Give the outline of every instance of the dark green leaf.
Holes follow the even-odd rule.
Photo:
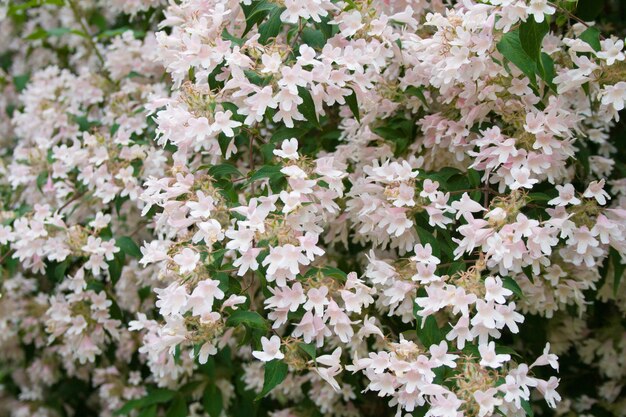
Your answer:
[[[242,324],[250,328],[266,331],[268,328],[267,324],[264,318],[258,313],[254,311],[250,311],[236,310],[230,315],[226,321],[226,327],[235,327]]]
[[[615,295],[617,294],[622,278],[626,269],[626,265],[621,263],[621,256],[618,251],[611,247],[609,251],[609,256],[611,260],[613,269],[614,276],[613,285],[613,291]]]
[[[157,406],[155,405],[153,405],[143,409],[137,416],[138,417],[155,417],[157,412]]]
[[[283,382],[286,377],[288,372],[288,368],[287,364],[281,361],[276,359],[265,363],[265,368],[264,381],[263,388],[261,392],[256,398],[257,400],[264,397],[274,388],[282,382]]]
[[[529,17],[526,21],[521,23],[519,27],[519,35],[520,43],[523,49],[530,58],[538,64],[541,65],[540,61],[542,40],[549,31],[549,23],[544,19],[542,23],[537,23],[533,17]]]
[[[307,89],[302,87],[298,87],[298,92],[303,101],[298,107],[298,109],[306,119],[306,120],[319,126],[319,122],[318,120],[314,102],[310,93]]]
[[[537,67],[534,61],[528,55],[522,46],[520,41],[519,32],[516,30],[504,34],[497,46],[498,51],[508,60],[520,69],[529,79],[532,85],[536,87],[536,79]]]
[[[204,392],[203,397],[203,405],[205,410],[209,415],[211,417],[218,417],[221,415],[223,407],[223,399],[220,391],[215,384],[212,382],[207,385],[207,386]]]
[[[316,358],[316,348],[315,344],[308,344],[300,342],[299,344],[298,342],[298,347],[306,353],[311,359],[315,360]]]
[[[272,135],[270,139],[270,143],[274,143],[281,142],[286,139],[295,138],[300,138],[310,130],[310,128],[306,127],[289,128],[285,127],[281,127]]]
[[[427,348],[434,344],[438,344],[445,339],[445,332],[439,328],[435,318],[433,316],[429,316],[424,320],[424,324],[422,327],[421,324],[423,319],[418,319],[417,331],[417,335],[423,345]]]
[[[174,398],[174,400],[169,407],[164,417],[187,417],[188,413],[188,409],[186,401],[184,397],[179,395]]]
[[[221,164],[219,165],[213,165],[208,168],[208,174],[214,178],[218,179],[227,176],[231,176],[240,177],[244,175],[234,166],[230,164]]]
[[[590,27],[580,34],[579,38],[591,46],[593,50],[597,52],[601,50],[600,37],[600,31],[595,27]]]
[[[517,283],[514,279],[508,276],[502,278],[503,282],[503,287],[510,290],[511,291],[520,298],[523,297],[523,293],[521,289]]]
[[[604,0],[578,0],[576,10],[576,16],[586,22],[590,22],[597,18],[601,12],[604,6]]]
[[[142,254],[138,246],[129,236],[123,236],[116,239],[116,244],[124,254],[128,255],[135,258],[141,258]]]
[[[260,36],[258,41],[262,44],[267,44],[269,40],[277,36],[282,28],[282,22],[280,18],[281,13],[286,9],[283,7],[277,7],[272,9],[269,15],[268,20],[259,26],[259,32]]]
[[[326,43],[326,39],[322,31],[313,29],[308,27],[303,29],[301,36],[303,42],[307,45],[313,48],[322,49]]]
[[[360,117],[358,104],[356,94],[354,90],[353,89],[351,94],[345,97],[345,100],[357,121],[360,122]]]

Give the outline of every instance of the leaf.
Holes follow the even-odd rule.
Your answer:
[[[137,416],[138,417],[155,417],[157,412],[157,407],[156,405],[152,405],[152,406],[146,408],[141,411]]]
[[[15,76],[13,78],[13,83],[17,91],[18,92],[22,92],[26,87],[30,77],[29,74],[25,74],[21,75]]]
[[[519,27],[519,35],[520,43],[523,49],[531,59],[540,65],[542,40],[549,31],[549,25],[545,18],[542,23],[537,23],[533,17],[529,17],[526,21],[521,23]]]
[[[626,265],[621,263],[621,257],[618,251],[611,247],[609,251],[609,256],[612,262],[613,270],[614,274],[613,287],[613,292],[616,297],[623,275],[626,269]]]
[[[416,224],[415,227],[417,231],[420,242],[423,245],[430,244],[432,248],[433,255],[439,259],[441,255],[441,252],[438,240],[434,236],[433,234],[421,226]]]
[[[349,95],[345,97],[346,102],[348,105],[354,116],[357,120],[359,122],[361,121],[360,117],[358,104],[356,95],[355,90],[351,89],[352,93]]]
[[[321,30],[312,29],[312,28],[307,27],[303,29],[301,36],[303,42],[307,45],[315,49],[321,49],[325,46],[326,42],[326,38],[324,34]]]
[[[172,390],[159,388],[149,390],[148,394],[144,398],[144,406],[169,402],[174,398],[176,392]]]
[[[145,404],[145,398],[141,398],[139,399],[135,399],[128,401],[120,408],[113,413],[113,415],[119,416],[120,415],[126,415],[130,413],[134,409],[143,407]]]
[[[204,392],[203,397],[203,405],[205,410],[209,415],[211,417],[218,417],[221,415],[223,407],[223,400],[222,395],[220,391],[215,384],[211,382],[207,386]]]
[[[534,417],[534,413],[530,404],[528,400],[522,400],[521,403],[522,409],[526,412],[526,416],[529,417]]]
[[[265,363],[265,367],[264,380],[263,388],[260,394],[255,398],[258,400],[266,396],[270,392],[278,385],[285,380],[288,372],[288,368],[287,364],[280,360],[276,359]]]
[[[164,417],[187,417],[188,413],[188,409],[186,401],[184,397],[179,395],[174,398],[174,400],[169,407]]]
[[[306,119],[306,120],[315,124],[319,127],[319,122],[315,108],[314,102],[310,93],[306,88],[302,87],[298,87],[298,92],[299,96],[304,100],[298,107],[298,109]]]
[[[508,60],[520,69],[529,79],[532,85],[536,87],[536,79],[537,67],[535,63],[528,55],[522,46],[520,41],[519,32],[516,30],[504,34],[497,46],[498,51]]]
[[[284,174],[280,171],[283,167],[280,165],[265,165],[251,175],[247,182],[249,184],[259,179],[268,178],[272,190],[276,190],[280,188],[286,181]]]
[[[268,20],[259,26],[259,32],[260,36],[258,42],[264,45],[268,43],[269,39],[276,37],[280,32],[282,28],[282,22],[280,16],[285,9],[284,7],[277,7],[272,9],[269,15]]]
[[[604,0],[578,0],[576,10],[576,16],[586,22],[590,22],[597,18],[600,13],[604,7]]]
[[[556,87],[553,82],[555,75],[554,61],[552,59],[548,54],[541,52],[541,58],[540,77],[544,80],[546,84],[552,91],[556,92]]]
[[[296,345],[315,361],[316,358],[316,346],[313,344],[308,344],[300,342]]]
[[[276,4],[270,2],[266,0],[262,0],[254,3],[247,13],[244,12],[246,16],[246,27],[242,36],[245,36],[254,26],[260,22],[267,16],[269,12],[277,7]]]
[[[43,29],[41,28],[36,30],[27,36],[26,37],[27,40],[33,40],[44,39],[50,37],[59,37],[68,34],[74,34],[83,37],[89,37],[83,32],[78,30],[60,27],[61,28]]]
[[[242,324],[249,328],[267,331],[268,327],[266,322],[264,318],[258,313],[254,311],[250,311],[236,310],[230,315],[226,321],[226,327],[235,327]]]
[[[307,127],[288,128],[286,127],[282,127],[273,133],[270,139],[270,143],[274,143],[281,142],[286,139],[296,138],[300,138],[311,129]]]
[[[114,415],[125,415],[134,409],[146,407],[168,402],[176,395],[175,391],[158,388],[150,390],[146,396],[139,399],[130,400],[121,408],[114,412]],[[145,414],[148,416],[151,414]]]
[[[218,165],[214,165],[209,167],[207,171],[209,175],[216,179],[228,176],[242,177],[243,175],[236,167],[230,164],[220,164]]]
[[[124,254],[128,255],[135,258],[141,258],[142,254],[139,247],[129,236],[123,236],[116,239],[116,244]]]
[[[532,268],[529,264],[528,266],[522,268],[522,270],[531,283],[534,283],[534,276]]]
[[[503,287],[510,290],[511,291],[516,295],[521,298],[523,297],[523,293],[521,289],[517,283],[514,279],[508,276],[502,278],[503,282]]]
[[[600,37],[600,31],[595,27],[589,27],[583,32],[579,35],[579,38],[591,46],[593,50],[597,52],[601,50]]]
[[[425,347],[428,348],[433,345],[438,344],[445,338],[445,332],[441,329],[438,326],[436,319],[432,315],[425,318],[423,326],[421,325],[422,321],[421,317],[418,317],[417,323],[417,335],[420,340]]]
[[[121,250],[114,254],[113,260],[107,262],[108,266],[108,270],[111,281],[114,286],[121,276],[122,269],[125,262],[125,253]]]

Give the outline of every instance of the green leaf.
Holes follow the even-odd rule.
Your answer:
[[[47,171],[43,171],[38,175],[36,179],[36,183],[37,187],[40,192],[43,192],[42,189],[45,184],[46,184],[48,177],[48,173]]]
[[[155,417],[157,412],[157,407],[156,405],[152,405],[142,410],[137,416],[138,417]]]
[[[425,246],[426,244],[430,244],[432,248],[433,255],[438,258],[442,257],[441,256],[441,252],[438,240],[437,240],[433,234],[421,226],[416,224],[415,227],[421,244]]]
[[[221,415],[223,407],[223,400],[221,392],[213,382],[210,382],[207,386],[204,392],[203,397],[203,405],[205,410],[209,415],[211,417],[218,417]]]
[[[172,390],[161,388],[156,388],[155,389],[151,389],[148,393],[144,398],[144,406],[165,403],[170,401],[175,397],[176,392]]]
[[[590,27],[580,34],[579,38],[591,46],[593,50],[597,52],[601,50],[600,37],[600,31],[595,27]]]
[[[532,85],[536,87],[536,79],[537,67],[534,61],[525,51],[521,44],[519,32],[516,30],[504,34],[497,46],[498,51],[508,60],[520,69],[529,79]]]
[[[301,36],[303,42],[307,45],[315,49],[321,49],[325,46],[326,42],[326,38],[321,30],[317,30],[309,27],[303,29]]]
[[[124,254],[128,255],[135,258],[141,258],[142,254],[139,247],[129,236],[123,236],[116,239],[116,244]]]
[[[207,171],[210,176],[217,179],[228,176],[242,177],[243,175],[236,167],[230,164],[224,164],[214,165],[209,167]]]
[[[586,22],[590,22],[597,18],[599,14],[600,14],[604,7],[604,0],[578,0],[576,10],[576,16]]]
[[[288,372],[288,368],[287,364],[280,360],[274,360],[265,363],[265,367],[264,380],[263,388],[261,392],[256,398],[256,401],[266,396],[270,392],[278,385],[285,380]]]
[[[106,39],[121,35],[128,31],[132,31],[135,39],[140,39],[145,36],[145,32],[138,30],[134,30],[128,27],[122,27],[118,28],[109,30],[105,30],[100,33],[96,36],[99,39]]]
[[[278,190],[284,184],[286,184],[286,180],[284,174],[280,171],[283,167],[280,165],[265,165],[251,175],[247,182],[249,184],[257,180],[265,178],[269,178],[269,183],[271,187],[274,191]]]
[[[120,408],[113,413],[113,414],[117,416],[121,415],[125,415],[129,414],[132,410],[143,407],[145,404],[145,398],[141,398],[139,399],[135,399],[128,401]]]
[[[22,92],[26,87],[29,80],[30,76],[29,74],[24,74],[22,75],[14,76],[13,79],[13,83],[15,87],[18,92]]]
[[[502,278],[503,282],[503,287],[510,290],[511,291],[516,295],[521,298],[523,297],[523,293],[521,289],[517,283],[514,279],[508,276]]]
[[[609,255],[613,268],[614,276],[613,285],[613,289],[614,295],[617,295],[618,290],[623,276],[626,269],[626,265],[621,263],[621,257],[618,251],[611,247],[609,251]]]
[[[349,95],[345,97],[346,102],[348,105],[354,116],[357,120],[358,122],[362,121],[360,119],[359,109],[357,101],[357,99],[355,91],[351,89],[352,93]]]
[[[531,283],[534,283],[534,276],[533,271],[531,266],[529,265],[530,266],[523,267],[522,270]]]
[[[265,18],[269,13],[269,12],[277,7],[276,4],[270,2],[266,0],[263,0],[252,3],[254,4],[248,10],[249,10],[246,14],[246,10],[244,7],[244,13],[246,16],[246,27],[242,36],[245,36],[251,29]]]
[[[121,250],[114,254],[113,260],[107,262],[108,266],[108,270],[111,281],[115,286],[121,276],[122,269],[125,262],[125,253]]]
[[[89,37],[83,32],[78,30],[60,27],[61,28],[44,29],[40,28],[36,30],[27,36],[26,37],[27,40],[31,40],[44,39],[50,37],[59,37],[68,34],[74,34],[83,37]]]
[[[554,60],[553,62],[552,58],[547,54],[543,52],[541,54],[541,59],[540,76],[546,83],[546,84],[551,90],[556,92],[556,87],[553,82],[555,75]]]
[[[432,345],[438,344],[445,339],[445,332],[439,328],[435,318],[431,315],[426,318],[423,326],[421,326],[422,320],[418,315],[417,326],[417,335],[420,340],[425,347],[428,348]]]
[[[300,138],[308,132],[311,129],[307,127],[296,127],[292,128],[282,127],[273,133],[270,139],[270,143],[274,143],[281,142],[286,139],[296,138]]]
[[[264,45],[267,44],[269,40],[277,36],[282,28],[282,22],[280,18],[281,13],[286,9],[283,7],[277,7],[272,9],[269,15],[268,20],[259,26],[259,32],[260,36],[258,42]]]
[[[179,395],[174,398],[174,400],[169,407],[164,417],[187,417],[188,413],[188,409],[186,401],[184,397]]]
[[[526,416],[529,417],[534,417],[534,413],[530,404],[528,400],[523,400],[521,401],[522,409],[526,412]]]
[[[315,360],[316,358],[316,348],[315,344],[308,344],[300,342],[297,345],[300,349],[304,351],[311,359]]]
[[[114,415],[125,415],[134,409],[146,407],[171,401],[177,392],[167,389],[157,388],[155,389],[150,389],[145,397],[128,401],[123,407],[114,412]]]
[[[258,313],[254,311],[250,311],[236,310],[230,315],[226,321],[226,327],[235,327],[242,324],[249,328],[267,331],[268,327],[266,322],[264,318]]]
[[[533,17],[529,17],[526,21],[521,23],[519,27],[519,35],[520,43],[523,49],[532,60],[541,66],[541,50],[542,40],[549,31],[549,25],[545,18],[542,23],[537,23]]]
[[[302,87],[298,87],[298,92],[303,101],[298,107],[298,109],[306,119],[306,120],[315,124],[319,127],[319,120],[318,120],[314,102],[310,93],[306,88]]]

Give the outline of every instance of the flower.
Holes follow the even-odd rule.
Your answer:
[[[280,351],[281,339],[275,335],[268,339],[265,337],[261,337],[262,351],[253,351],[252,354],[254,357],[264,362],[267,362],[276,359],[280,360],[284,358],[284,354]]]
[[[200,254],[189,248],[184,248],[181,252],[173,257],[174,262],[179,266],[179,270],[181,274],[192,272],[196,269],[197,264],[200,260]]]

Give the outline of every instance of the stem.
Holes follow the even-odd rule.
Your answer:
[[[89,29],[85,22],[80,10],[75,0],[68,0],[68,3],[71,9],[75,19],[82,29],[86,36],[87,41],[89,45],[97,57],[101,64],[104,70],[105,66],[105,61],[96,44],[94,41]],[[110,82],[116,84],[109,77],[106,73],[103,73],[104,77]]]
[[[566,9],[554,3],[550,2],[546,3],[558,9],[563,12],[565,12],[568,16],[570,18],[580,23],[586,27],[589,28],[591,27],[588,23],[576,16]],[[606,38],[600,33],[599,32],[599,36],[601,40],[605,40]]]

